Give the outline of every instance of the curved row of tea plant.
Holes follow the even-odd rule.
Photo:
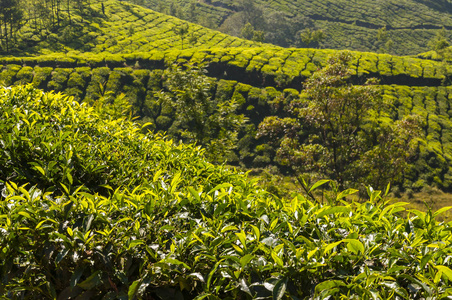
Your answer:
[[[196,2],[187,0],[179,1],[141,0],[131,0],[129,1],[192,22],[219,29],[228,34],[239,35],[246,22],[251,22],[257,31],[262,29],[265,33],[265,41],[282,46],[304,46],[300,39],[300,33],[307,29],[314,30],[323,30],[325,37],[320,44],[323,48],[338,49],[347,49],[359,51],[381,51],[401,55],[414,55],[429,50],[428,43],[444,25],[449,29],[452,25],[451,10],[451,4],[447,1],[414,0],[398,1],[341,1],[319,0],[287,1],[265,1],[261,0],[247,1],[231,1],[225,0]],[[386,26],[387,30],[385,41],[378,40],[379,29]],[[244,6],[251,6],[255,7],[254,18],[247,16]],[[390,46],[384,44],[387,40],[391,40]],[[202,12],[203,17],[196,16]]]
[[[156,50],[220,47],[250,47],[259,46],[257,43],[231,36],[191,23],[132,4],[115,0],[101,1],[92,0],[84,9],[89,10],[89,14],[81,12],[72,6],[70,20],[66,10],[61,10],[60,15],[61,20],[60,25],[49,32],[43,33],[25,24],[18,33],[18,43],[23,53],[34,54],[67,53],[78,54],[86,52],[101,53],[122,53],[145,52]]]
[[[287,68],[307,68],[300,73],[307,75],[324,64],[323,58],[332,51],[320,50],[293,50],[291,55],[284,63],[276,57],[270,57],[259,73],[254,70],[247,71],[232,69],[234,62],[251,53],[261,50],[266,53],[262,48],[246,49],[238,48],[195,52],[190,51],[154,52],[143,54],[104,56],[80,57],[65,56],[65,60],[58,57],[16,58],[4,58],[0,74],[0,80],[6,85],[30,83],[37,87],[47,90],[53,90],[73,96],[79,101],[92,102],[100,97],[111,93],[115,96],[124,93],[133,107],[134,114],[140,117],[143,122],[151,122],[153,129],[175,133],[179,131],[171,109],[159,102],[155,95],[165,87],[162,78],[166,62],[189,60],[193,63],[211,62],[207,75],[236,80],[216,80],[211,95],[216,99],[233,99],[240,105],[239,113],[244,114],[251,121],[241,133],[236,156],[228,158],[230,163],[242,164],[248,167],[263,167],[276,164],[273,160],[275,149],[256,139],[256,129],[267,115],[278,115],[282,113],[278,106],[283,98],[286,103],[298,95],[297,90],[283,88],[292,85],[301,88],[301,77],[292,78],[280,74],[288,74]],[[449,107],[450,89],[446,87],[415,87],[382,85],[382,89],[394,106],[392,119],[400,119],[410,113],[420,114],[424,121],[424,127],[427,144],[421,146],[419,158],[413,164],[413,168],[405,172],[404,188],[418,190],[425,184],[437,186],[448,190],[452,183],[452,173],[447,164],[451,161],[450,132],[450,116]],[[380,74],[383,84],[392,79],[411,82],[415,81],[438,84],[445,81],[443,66],[435,61],[362,53],[353,61],[353,66],[359,75]],[[224,57],[231,57],[234,52],[235,57],[223,65]],[[256,56],[252,56],[250,64],[258,60]],[[56,67],[56,65],[67,65],[67,68]],[[282,50],[277,53],[284,53],[290,50]]]
[[[243,175],[205,162],[199,149],[183,145],[175,146],[156,135],[140,133],[136,125],[124,119],[115,120],[93,108],[62,99],[61,95],[45,94],[30,87],[3,88],[0,93],[1,164],[9,168],[1,171],[0,222],[0,295],[7,298],[66,299],[70,298],[137,299],[147,298],[170,299],[249,299],[259,297],[272,298],[323,299],[329,296],[366,299],[403,299],[424,298],[445,299],[452,294],[451,245],[451,223],[440,223],[434,218],[450,208],[445,208],[434,213],[411,210],[402,215],[405,203],[390,204],[382,200],[379,193],[369,189],[369,200],[364,203],[343,201],[353,190],[334,194],[323,204],[313,202],[300,195],[289,201],[279,199],[260,189]]]
[[[337,50],[294,49],[262,47],[239,47],[177,50],[141,52],[121,54],[112,54],[106,53],[98,54],[92,53],[76,54],[72,53],[22,57],[4,57],[0,59],[2,66],[2,72],[14,68],[16,73],[11,73],[7,75],[13,77],[19,71],[21,66],[36,67],[64,67],[68,68],[85,67],[104,67],[115,68],[132,67],[136,69],[163,69],[167,65],[179,63],[190,63],[195,65],[210,64],[211,76],[219,78],[240,80],[245,84],[252,80],[254,86],[300,86],[300,81],[309,76],[318,69],[325,66],[327,56],[334,54]],[[400,84],[418,86],[437,86],[447,79],[452,71],[448,64],[432,60],[362,52],[352,52],[354,57],[350,66],[355,75],[375,76],[382,79],[384,84]],[[275,81],[275,77],[280,77],[280,82]],[[28,68],[28,73],[33,73],[32,69]]]
[[[95,109],[84,104],[80,105],[71,98],[59,94],[45,93],[30,86],[1,89],[0,110],[2,117],[0,121],[0,142],[2,146],[0,152],[0,178],[2,182],[13,181],[19,184],[27,183],[46,190],[50,189],[62,192],[70,192],[82,186],[89,191],[105,193],[109,189],[120,187],[136,186],[145,182],[159,170],[161,176],[170,176],[166,170],[177,168],[181,170],[181,175],[196,181],[197,175],[196,167],[198,163],[203,164],[202,151],[194,148],[190,150],[185,146],[172,147],[172,142],[166,140],[158,134],[145,136],[139,134],[141,128],[125,119],[114,119],[122,114],[119,107],[98,105]]]

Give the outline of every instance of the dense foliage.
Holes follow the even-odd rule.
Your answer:
[[[375,1],[360,0],[351,2],[344,0],[304,0],[300,1],[282,0],[277,1],[257,0],[205,0],[201,1],[183,0],[130,0],[130,2],[146,6],[152,9],[212,28],[216,28],[228,34],[253,39],[253,35],[244,36],[242,30],[250,23],[255,31],[264,33],[264,41],[285,47],[306,47],[319,46],[332,49],[343,49],[381,52],[402,55],[414,55],[431,49],[428,43],[440,32],[444,25],[447,29],[447,37],[450,37],[452,4],[448,0],[440,1],[433,0]],[[305,39],[307,31],[312,32],[322,32],[325,37],[318,43],[307,43]],[[386,31],[385,38],[381,34],[382,28]]]
[[[393,122],[388,113],[388,107],[376,86],[377,82],[373,77],[361,85],[354,85],[349,81],[351,73],[348,64],[352,55],[344,50],[329,58],[328,65],[307,79],[301,97],[286,104],[284,110],[287,117],[279,118],[274,116],[266,117],[259,126],[258,137],[264,137],[266,142],[277,147],[276,155],[281,164],[290,166],[298,175],[309,174],[333,179],[341,186],[369,185],[381,190],[387,182],[399,182],[407,166],[408,159],[414,154],[417,147],[416,139],[420,134],[420,126],[419,117],[415,115],[404,116],[401,120]]]
[[[435,218],[450,208],[434,212],[407,211],[402,218],[405,203],[390,204],[381,199],[381,193],[369,189],[369,200],[363,203],[342,201],[355,190],[331,193],[324,203],[312,202],[300,194],[290,201],[281,200],[258,188],[243,175],[206,162],[200,150],[191,146],[175,146],[156,135],[141,133],[135,124],[123,119],[115,120],[88,107],[53,94],[45,94],[30,87],[14,87],[1,90],[0,100],[2,152],[0,158],[10,171],[1,173],[0,220],[0,295],[9,298],[30,298],[65,299],[69,298],[138,299],[153,297],[159,299],[231,299],[272,298],[323,299],[328,296],[351,299],[410,299],[417,298],[446,299],[451,293],[452,270],[450,262],[451,224],[439,223]],[[309,188],[313,192],[324,181]]]
[[[63,1],[59,0],[13,0],[0,9],[0,18],[5,26],[0,27],[1,50],[5,53],[95,52],[100,53],[106,51],[110,53],[148,51],[154,49],[228,47],[253,47],[261,44],[231,36],[227,34],[286,47],[320,47],[332,49],[344,49],[413,55],[438,48],[429,44],[441,34],[447,41],[451,24],[450,3],[432,4],[431,1],[421,1],[408,0],[401,6],[391,1],[377,2],[359,0],[352,4],[347,2],[333,3],[325,0],[299,1],[295,3],[254,0],[228,1],[182,1],[138,0],[133,2],[150,8],[115,0],[104,1],[94,0]],[[225,33],[207,29],[196,24],[221,30]],[[176,36],[184,31],[183,40]],[[181,18],[194,23],[182,22]],[[312,32],[312,38],[305,39]]]
[[[195,48],[205,48],[210,46],[225,47],[252,47],[258,44],[227,35],[217,31],[209,30],[198,25],[185,22],[176,18],[125,2],[115,0],[101,1],[94,0],[88,1],[68,1],[61,10],[61,0],[42,0],[36,1],[22,0],[16,1],[23,12],[23,19],[20,23],[20,30],[13,31],[15,37],[6,49],[1,49],[5,53],[24,54],[73,53],[89,52],[100,53],[104,52],[117,53],[145,52],[157,49],[161,50]],[[181,29],[185,30],[186,42],[181,41],[179,34]]]
[[[161,98],[174,99],[177,93],[171,92],[167,80],[171,65],[188,63],[195,66],[205,65],[211,86],[205,99],[211,99],[229,113],[229,130],[209,130],[214,136],[233,137],[213,146],[226,145],[225,149],[211,148],[227,154],[229,163],[251,168],[267,168],[288,171],[275,160],[276,148],[269,143],[256,139],[257,128],[266,116],[285,117],[282,107],[297,98],[304,81],[318,69],[326,66],[326,58],[336,50],[287,49],[267,44],[257,43],[229,36],[125,2],[111,1],[88,1],[66,2],[63,8],[59,0],[54,7],[46,0],[39,0],[21,16],[26,20],[14,40],[18,44],[10,51],[23,50],[28,56],[2,57],[0,79],[6,85],[31,83],[36,87],[63,92],[74,97],[77,101],[92,103],[106,94],[116,97],[123,93],[132,106],[132,112],[142,123],[151,122],[149,128],[167,132],[178,141],[181,137],[180,132],[185,132],[185,141],[197,140],[198,144],[209,145],[207,140],[193,139],[194,132],[186,131],[188,124],[177,120],[177,111]],[[354,52],[350,64],[353,83],[360,84],[370,77],[378,77],[386,103],[391,104],[389,117],[395,121],[411,114],[419,114],[423,125],[425,143],[420,144],[415,161],[405,169],[401,183],[402,189],[417,191],[429,184],[449,191],[452,186],[452,169],[448,165],[452,159],[450,143],[450,111],[448,101],[450,93],[450,66],[444,61],[359,52]],[[220,10],[225,13],[216,19],[227,18],[229,7],[218,8],[220,0],[209,3],[190,3],[191,11],[200,9],[204,12]],[[432,43],[440,47],[433,58],[447,57],[448,49],[442,49],[447,39],[447,29],[439,31]],[[250,6],[244,1],[234,4],[243,17],[258,13],[263,4],[256,2]],[[392,27],[380,28],[377,33],[378,47],[384,48],[391,40]],[[258,37],[260,33],[256,23],[250,22],[244,33]],[[307,28],[301,35],[311,40],[323,29]],[[242,115],[249,120],[244,127],[236,126],[241,121],[233,117]],[[209,157],[220,160],[226,156],[214,154]],[[234,152],[226,151],[233,144],[236,148]],[[215,120],[214,114],[207,113],[208,118]],[[25,0],[23,8],[32,3]],[[47,55],[32,56],[39,52]],[[226,105],[230,99],[234,105]],[[162,4],[172,6],[170,1]],[[175,5],[172,12],[179,10]],[[423,1],[428,6],[430,1]]]
[[[162,95],[173,100],[178,89],[171,91],[167,75],[173,73],[167,65],[188,63],[196,66],[208,63],[202,81],[210,84],[205,97],[218,104],[233,101],[233,106],[222,106],[237,116],[243,115],[249,120],[239,132],[232,130],[212,135],[225,134],[232,137],[237,133],[236,154],[226,156],[229,162],[249,168],[274,167],[280,164],[274,159],[277,148],[256,138],[257,128],[264,118],[270,116],[285,117],[283,107],[298,98],[304,80],[318,69],[326,65],[326,57],[336,52],[332,50],[286,49],[266,47],[238,48],[214,48],[207,50],[188,49],[184,50],[153,51],[145,53],[113,54],[94,54],[90,53],[61,55],[57,54],[32,57],[6,57],[2,59],[0,79],[5,85],[32,83],[36,87],[48,90],[60,91],[75,97],[77,101],[91,103],[106,93],[115,97],[123,93],[132,106],[132,112],[142,123],[151,122],[150,128],[168,133],[177,140],[181,138],[180,133],[188,126],[176,121],[175,112],[169,103],[158,99]],[[452,187],[452,170],[447,163],[452,159],[450,143],[450,114],[448,100],[451,94],[449,86],[449,66],[437,61],[370,53],[352,52],[353,57],[349,64],[352,74],[349,80],[360,85],[369,76],[379,77],[381,91],[389,108],[389,117],[395,121],[400,120],[412,113],[421,117],[426,142],[420,145],[416,161],[404,170],[402,189],[417,191],[426,185],[448,190]],[[198,144],[208,145],[208,141],[201,142],[198,138]],[[182,40],[174,33],[178,45]]]
[[[31,85],[0,88],[0,298],[15,299],[266,299],[323,299],[328,297],[348,299],[445,299],[452,296],[451,224],[438,222],[450,207],[428,212],[404,209],[406,203],[389,203],[380,192],[367,188],[368,199],[355,203],[352,189],[340,191],[332,181],[324,180],[310,186],[305,184],[306,193],[287,200],[262,189],[243,174],[206,161],[227,158],[229,162],[248,167],[270,167],[277,164],[275,146],[256,138],[257,129],[266,116],[288,116],[283,107],[300,100],[301,83],[326,64],[326,57],[335,50],[290,49],[259,43],[265,38],[288,44],[287,33],[313,46],[340,45],[345,38],[354,47],[384,51],[417,50],[416,42],[431,40],[437,57],[446,57],[447,30],[437,30],[437,21],[448,26],[448,13],[442,12],[449,2],[433,4],[428,0],[413,8],[414,16],[394,9],[411,21],[405,29],[398,19],[376,20],[371,9],[356,22],[354,4],[339,25],[327,5],[299,1],[286,11],[286,1],[177,1],[153,2],[156,9],[213,27],[223,24],[255,42],[237,38],[131,4],[114,0],[99,1],[13,0],[0,7],[0,45],[4,53],[21,53],[16,57],[1,57],[0,78],[4,86],[27,83]],[[378,76],[384,101],[388,104],[387,120],[401,120],[410,113],[420,115],[426,140],[418,145],[417,160],[405,169],[403,188],[417,190],[428,184],[447,189],[452,188],[452,156],[450,66],[435,60],[356,52],[350,63],[349,83],[361,84],[369,77]],[[317,12],[328,19],[313,24],[310,20]],[[296,16],[299,3],[310,13],[304,17]],[[138,116],[140,126],[124,116]],[[68,94],[45,93],[35,87]],[[425,21],[429,28],[412,29]],[[180,145],[179,138],[197,145]],[[174,140],[162,135],[166,130]],[[263,35],[269,27],[274,33]]]
[[[176,138],[180,138],[186,143],[196,143],[206,149],[207,156],[211,162],[224,163],[227,157],[232,154],[232,150],[236,148],[239,133],[246,121],[245,117],[236,113],[240,104],[234,99],[230,99],[219,97],[213,97],[212,89],[214,86],[214,82],[211,78],[204,76],[202,68],[187,65],[183,67],[177,65],[165,71],[163,75],[164,79],[164,90],[156,94],[162,105],[170,109],[170,117],[173,125],[169,129],[169,133]]]

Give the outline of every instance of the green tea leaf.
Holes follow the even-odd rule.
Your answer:
[[[331,250],[336,247],[344,241],[339,241],[334,243],[329,244],[325,247],[324,252],[325,253],[329,252]]]
[[[280,279],[275,283],[272,294],[272,299],[275,300],[279,300],[283,298],[287,287],[287,278],[284,278]]]
[[[356,239],[345,239],[342,241],[348,243],[347,246],[348,249],[356,254],[360,254],[358,253],[364,254],[365,249],[363,243],[360,241]]]
[[[281,267],[284,267],[284,262],[278,255],[275,251],[271,251],[271,256],[275,262],[276,263]]]
[[[165,259],[161,261],[169,264],[180,265],[181,265],[185,268],[189,270],[192,269],[186,264],[185,263],[173,258],[165,258]]]
[[[238,237],[244,248],[246,251],[247,246],[246,245],[246,233],[242,230],[241,232],[237,233],[234,234]]]
[[[439,270],[438,274],[440,272],[444,275],[450,280],[452,281],[452,271],[449,267],[441,265],[435,266],[435,268]]]
[[[321,291],[328,290],[339,287],[346,286],[346,285],[343,281],[339,280],[329,280],[320,283],[316,285],[315,290],[316,294],[320,293]]]
[[[355,193],[359,191],[355,189],[348,189],[346,190],[345,190],[338,194],[336,198],[336,201],[338,201],[343,198],[350,195]]]
[[[335,207],[330,207],[320,212],[317,216],[317,218],[321,218],[326,215],[334,214],[343,213],[347,214],[351,212],[351,210],[349,207],[345,206],[333,206]]]
[[[243,269],[251,260],[253,260],[255,256],[251,254],[248,254],[240,258],[240,263]]]
[[[99,270],[92,274],[85,280],[77,285],[79,287],[84,289],[85,290],[90,290],[99,285],[102,283],[101,280],[101,271]]]
[[[131,300],[135,297],[138,291],[141,284],[141,279],[135,281],[129,286],[128,293],[128,299]]]
[[[145,244],[146,243],[142,240],[131,240],[128,246],[128,250],[129,250],[139,245]]]
[[[320,180],[318,181],[310,187],[310,188],[308,192],[314,191],[316,189],[322,185],[331,181],[332,180]]]
[[[171,188],[170,192],[173,194],[175,191],[177,187],[181,181],[180,179],[181,175],[181,174],[179,171],[173,178],[170,184]]]
[[[196,200],[200,202],[201,201],[198,191],[197,191],[191,187],[188,187],[188,189],[190,193]]]
[[[433,215],[435,217],[451,209],[452,209],[452,206],[446,206],[448,207],[444,207],[436,211]]]
[[[208,292],[210,289],[210,287],[212,279],[216,271],[219,266],[224,260],[225,259],[222,259],[217,262],[209,273],[207,280],[206,287]]]
[[[46,172],[45,171],[41,166],[36,165],[35,164],[33,168],[38,171],[44,176],[46,176]]]
[[[223,233],[229,231],[234,231],[239,229],[234,225],[228,225],[230,226],[225,226],[221,229],[221,233]]]

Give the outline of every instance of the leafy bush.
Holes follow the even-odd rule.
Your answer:
[[[452,252],[451,223],[439,223],[435,218],[450,208],[444,208],[434,213],[403,209],[406,203],[389,204],[381,199],[380,192],[368,190],[369,200],[363,203],[342,201],[355,190],[332,193],[323,204],[299,195],[287,203],[258,188],[242,174],[206,163],[200,149],[189,145],[175,146],[158,135],[140,133],[140,128],[125,119],[115,120],[100,112],[55,94],[45,94],[29,86],[3,89],[0,94],[0,164],[5,167],[0,170],[1,187],[0,206],[0,276],[2,280],[0,295],[7,298],[25,298],[168,299],[194,299],[308,298],[403,299],[423,298],[444,299],[451,295],[452,270],[449,258]],[[311,192],[327,181],[323,181],[311,187]]]
[[[36,66],[34,69],[34,75],[32,83],[33,85],[34,86],[38,88],[43,88],[47,86],[47,80],[51,73],[53,69],[54,68],[48,67],[42,67]]]
[[[16,75],[17,80],[16,83],[17,84],[27,84],[32,82],[33,78],[33,68],[31,67],[23,67]]]
[[[12,64],[8,64],[5,69],[4,68],[0,74],[0,78],[3,84],[6,85],[11,85],[15,81],[15,77],[17,73],[21,70],[22,67],[18,65]]]
[[[51,79],[48,84],[48,89],[62,92],[66,87],[69,76],[72,73],[73,69],[65,68],[57,68],[52,72],[52,76]]]

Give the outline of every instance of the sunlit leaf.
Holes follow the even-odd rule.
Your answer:
[[[449,267],[441,265],[434,266],[438,271],[439,274],[440,272],[444,275],[450,280],[452,281],[452,271]]]
[[[336,200],[337,201],[338,201],[343,198],[350,195],[355,193],[359,191],[355,189],[347,189],[343,191],[337,195]]]
[[[452,206],[446,206],[448,207],[444,207],[436,211],[433,215],[435,217],[451,209],[452,209]]]
[[[351,212],[351,210],[349,207],[345,206],[333,206],[335,207],[330,207],[320,212],[317,216],[317,218],[321,218],[326,215],[334,214],[343,213],[347,214]]]
[[[331,181],[329,180],[320,180],[318,181],[310,187],[309,192],[311,192],[318,188],[319,187]]]
[[[358,253],[364,254],[365,250],[364,246],[362,242],[356,239],[344,239],[343,242],[346,243],[347,243],[347,247],[348,249],[356,254],[360,254]]]

